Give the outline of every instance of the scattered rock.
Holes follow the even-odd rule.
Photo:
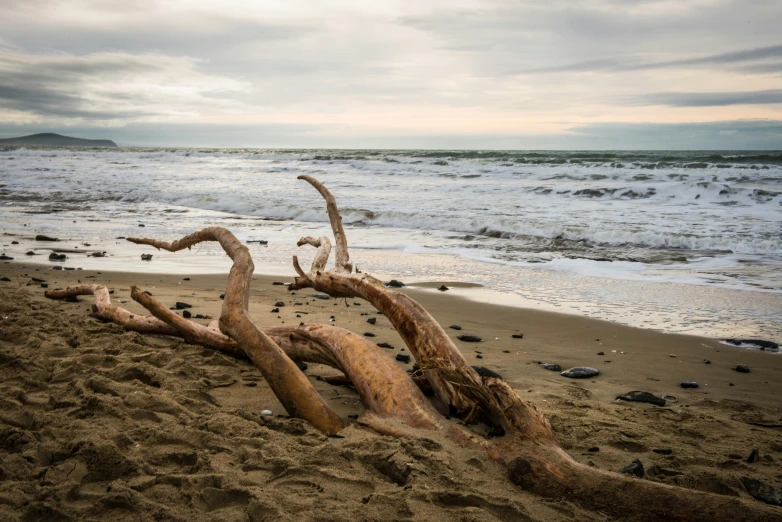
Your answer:
[[[191,318],[192,316],[191,312],[187,311],[189,310],[184,310],[182,314],[184,318]]]
[[[478,354],[476,356],[477,359],[482,359],[483,357],[482,355]]]
[[[557,364],[551,363],[542,363],[541,366],[545,369],[551,371],[557,372],[561,372],[562,370],[561,366]]]
[[[458,325],[450,325],[449,328],[453,329],[458,331],[462,329],[462,327]]]
[[[378,320],[374,317],[370,317],[372,318],[367,319],[367,323],[371,324],[372,325],[376,324],[376,320]]]
[[[67,256],[64,254],[60,254],[53,252],[49,255],[48,259],[50,260],[54,260],[59,261],[67,259]]]
[[[138,224],[138,227],[140,227],[144,228],[145,226],[145,224]]]
[[[276,281],[272,283],[272,285],[277,286],[284,286],[284,283],[282,282]]]
[[[406,354],[401,354],[401,353],[396,355],[396,360],[399,361],[406,363],[409,363],[410,361],[411,356]]]
[[[0,260],[12,260],[15,258],[5,255],[7,254],[0,254]]]
[[[654,395],[648,392],[642,391],[632,391],[617,397],[617,400],[650,403],[659,406],[666,406],[666,401],[662,398]]]
[[[25,255],[31,256],[38,255],[40,255],[33,251],[27,251]]]
[[[285,305],[286,304],[282,301],[277,301],[274,306],[277,307],[284,307]]]
[[[384,343],[378,343],[377,346],[383,348],[389,349],[393,349],[394,347],[390,344],[386,342],[382,342]]]
[[[49,241],[54,242],[59,241],[59,239],[51,237],[44,235],[36,235],[35,240],[38,241]]]
[[[746,462],[749,463],[753,463],[757,462],[760,458],[758,449],[753,449],[748,457],[747,456]]]
[[[711,361],[707,359],[704,359],[703,363],[704,362],[706,364],[711,364]]]
[[[600,356],[604,356],[605,354],[605,353],[601,351],[602,352],[597,352],[597,355]]]
[[[512,336],[511,337],[515,339],[523,339],[524,335],[522,334],[512,334]]]
[[[225,296],[225,294],[222,294],[218,297],[222,300],[224,300]]]
[[[393,279],[384,285],[387,287],[398,288],[400,288],[407,286],[402,282],[398,280]]]
[[[52,269],[53,270],[63,270],[63,267],[58,265],[57,266],[53,266]]]
[[[599,375],[599,370],[589,367],[575,367],[561,373],[561,375],[570,378],[587,378]]]
[[[274,413],[270,410],[262,410],[260,413],[261,415],[266,416],[272,416],[273,414]]]
[[[699,386],[697,382],[693,381],[683,381],[685,382],[681,382],[680,386],[685,389],[692,388],[698,388]]]
[[[188,277],[186,277],[182,279],[184,280],[182,281],[189,281],[192,279]]]
[[[442,285],[437,288],[440,291],[446,291],[450,289],[447,286],[443,285]]]
[[[737,365],[735,369],[736,372],[743,373],[750,373],[750,369],[745,365]]]
[[[742,483],[749,494],[756,499],[771,505],[782,506],[782,494],[778,493],[774,488],[756,479],[742,478]]]
[[[363,335],[366,337],[375,337],[375,334],[370,332],[365,332]]]
[[[141,260],[146,261],[151,261],[153,256],[152,254],[141,254]]]
[[[279,308],[274,308],[269,312],[272,313],[279,313]]]
[[[600,450],[600,448],[596,446],[587,449],[588,452],[592,452],[592,453],[601,451]]]
[[[504,379],[501,375],[485,367],[481,366],[471,366],[481,377],[490,377],[500,379]]]
[[[322,300],[329,300],[330,298],[331,297],[325,294],[316,294],[311,297]]]
[[[757,346],[763,349],[770,349],[775,350],[779,348],[779,345],[775,342],[757,339],[742,339],[732,338],[730,339],[725,339],[724,341],[729,344],[737,346],[748,344]]]
[[[465,334],[457,336],[457,340],[458,339],[464,342],[481,342],[482,339],[480,337],[471,335],[463,335]]]
[[[640,478],[644,476],[645,471],[643,465],[639,459],[634,459],[631,464],[621,469],[620,472],[621,473],[635,476]]]
[[[20,243],[17,241],[12,241],[11,244],[13,245],[17,245]]]
[[[247,242],[248,244],[255,243],[262,245],[266,245],[268,244],[268,240],[248,240]]]
[[[184,302],[176,302],[175,304],[175,308],[178,310],[184,310],[182,309],[192,308],[192,305]]]
[[[7,277],[2,277],[1,279],[0,277],[0,281],[7,282],[11,282],[11,279]]]
[[[652,451],[655,453],[663,455],[672,455],[673,451],[670,449],[653,449]]]
[[[89,254],[88,253],[88,257],[101,258],[106,257],[106,253],[105,251],[103,252],[96,252]]]

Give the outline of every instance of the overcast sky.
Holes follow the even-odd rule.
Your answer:
[[[599,148],[742,148],[782,148],[782,0],[531,0],[515,1],[431,0],[357,2],[145,0],[0,0],[0,137],[52,131],[82,137],[109,138],[126,145],[388,148]]]

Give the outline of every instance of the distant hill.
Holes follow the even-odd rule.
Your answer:
[[[32,135],[14,138],[0,139],[0,147],[7,146],[39,146],[52,147],[56,146],[71,147],[117,147],[116,143],[110,140],[94,140],[77,138],[65,136],[53,133],[41,133]]]

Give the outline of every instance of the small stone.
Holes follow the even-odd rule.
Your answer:
[[[372,317],[368,319],[367,318],[367,323],[368,323],[372,325],[376,324],[376,320],[377,321],[376,317]]]
[[[15,258],[5,255],[7,254],[0,254],[0,260],[12,260]]]
[[[602,352],[597,352],[597,355],[600,356],[604,356],[605,354],[605,353],[601,351]]]
[[[279,308],[273,308],[270,313],[279,313]]]
[[[562,376],[570,378],[587,378],[599,375],[599,370],[589,367],[575,367],[561,373]]]
[[[276,281],[272,283],[272,285],[277,286],[284,286],[284,283],[282,282]]]
[[[153,256],[152,254],[141,254],[141,260],[147,261],[151,261]]]
[[[25,255],[31,256],[38,255],[40,254],[38,254],[33,251],[27,251]]]
[[[269,416],[273,415],[272,411],[270,410],[263,410],[259,413],[264,416]]]
[[[760,458],[758,449],[753,449],[748,457],[747,456],[746,462],[749,463],[753,463],[757,462]]]
[[[449,328],[453,329],[458,331],[462,329],[462,327],[458,325],[450,325]]]
[[[670,449],[653,449],[652,451],[655,453],[663,455],[672,455],[673,451]]]
[[[639,459],[634,459],[631,464],[621,469],[620,472],[621,473],[635,476],[640,478],[644,476],[645,471],[643,465]]]
[[[730,382],[732,383],[729,383],[729,386],[735,386],[734,383]]]
[[[509,354],[511,352],[508,350],[503,350],[503,353]]]
[[[60,254],[53,252],[49,255],[48,259],[51,260],[64,260],[68,257],[64,254]]]
[[[286,304],[282,301],[278,301],[273,305],[276,307],[284,307],[285,305]]]
[[[138,227],[144,228],[145,226],[145,224],[138,224]]]
[[[782,506],[782,493],[778,493],[774,488],[758,480],[749,478],[742,478],[742,483],[749,494],[756,499],[771,505]]]
[[[478,354],[476,356],[477,359],[482,359],[483,357],[482,355]]]
[[[469,335],[460,335],[456,338],[464,342],[481,342],[481,338],[477,336]]]
[[[36,235],[35,240],[38,241],[53,241],[51,242],[59,241],[59,239],[44,235]]]
[[[681,387],[686,389],[691,388],[698,388],[699,386],[697,382],[693,381],[685,381],[680,383]]]
[[[545,369],[551,371],[557,372],[561,372],[562,368],[558,364],[550,363],[544,363],[540,365]]]
[[[512,336],[511,337],[515,339],[523,339],[524,335],[522,334],[512,334]]]
[[[446,291],[450,289],[447,286],[443,285],[442,285],[437,288],[440,291]]]
[[[406,363],[409,363],[411,358],[410,355],[404,354],[397,354],[396,356],[396,360],[399,361]]]
[[[176,302],[175,304],[175,308],[178,310],[184,310],[182,309],[192,308],[192,305],[184,302]]]
[[[632,391],[617,397],[617,400],[650,403],[659,406],[666,406],[666,401],[662,398],[654,395],[648,392],[642,391]]]
[[[706,364],[711,364],[711,361],[707,359],[704,359],[703,363],[704,362]]]
[[[378,343],[377,346],[383,348],[389,349],[393,349],[394,347],[390,344],[386,342],[382,342],[384,343]]]
[[[330,298],[331,297],[325,294],[316,294],[311,297],[322,300],[329,300]]]
[[[375,334],[370,332],[365,332],[363,335],[366,337],[375,337]]]
[[[7,277],[2,277],[1,279],[0,277],[0,281],[7,282],[11,282],[11,279]]]
[[[191,318],[192,316],[191,312],[184,310],[182,314],[184,318]]]
[[[17,245],[20,243],[17,241],[12,241],[11,244],[13,245]]]
[[[743,373],[750,373],[750,369],[745,365],[737,365],[735,369],[736,372]]]
[[[596,446],[587,449],[588,452],[592,452],[592,453],[601,451],[600,450],[600,448]]]
[[[202,314],[197,314],[193,317],[196,319],[208,319],[208,317]]]
[[[186,277],[182,279],[184,280],[182,281],[189,281],[192,279],[188,277]]]
[[[225,296],[225,294],[222,294],[218,297],[222,300],[224,300]]]
[[[393,279],[384,285],[387,287],[398,288],[400,288],[407,286],[402,282],[398,280]]]
[[[244,385],[247,387],[256,387],[258,383],[250,381],[248,382],[244,382]]]

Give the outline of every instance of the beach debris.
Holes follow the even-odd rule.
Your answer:
[[[446,291],[450,289],[447,286],[443,285],[442,285],[437,288],[440,291]]]
[[[749,463],[754,463],[758,462],[760,458],[758,449],[753,449],[748,457],[747,456],[746,462]]]
[[[59,254],[55,252],[50,253],[50,254],[48,258],[49,260],[58,261],[66,260],[67,258],[68,257],[64,254]]]
[[[776,350],[780,347],[776,342],[764,340],[756,339],[746,339],[730,338],[728,339],[724,339],[724,343],[725,342],[732,345],[741,347],[745,346],[752,347],[757,347],[762,350],[767,349]]]
[[[95,252],[88,254],[88,257],[99,258],[106,257],[106,252],[104,251],[102,252]]]
[[[457,331],[462,330],[462,327],[458,325],[450,325],[449,328]]]
[[[262,245],[266,245],[268,244],[268,240],[248,240],[247,243],[250,244],[254,243]]]
[[[192,308],[192,305],[185,302],[181,302],[177,301],[175,304],[175,308],[178,310],[184,310],[182,309]]]
[[[659,406],[666,406],[666,401],[662,397],[658,397],[649,392],[641,391],[631,391],[617,397],[617,400],[636,402],[641,402],[653,404]]]
[[[5,255],[7,254],[0,254],[0,260],[12,260],[15,258]]]
[[[394,348],[393,345],[390,344],[386,342],[382,342],[377,344],[378,347],[389,349],[393,349]]]
[[[385,284],[386,287],[397,288],[401,288],[406,286],[404,283],[398,280],[393,279],[386,283]]]
[[[63,267],[59,265],[55,266],[54,267],[53,265],[52,270],[63,270]]]
[[[185,310],[182,312],[182,316],[185,318],[191,318],[192,316],[191,312],[187,311],[189,310]]]
[[[596,376],[600,373],[597,369],[589,367],[574,367],[561,373],[562,376],[570,378],[587,378]]]
[[[692,388],[698,388],[699,386],[697,382],[693,381],[684,381],[680,383],[681,388],[687,389]]]
[[[325,294],[316,294],[312,296],[313,298],[323,300],[329,300],[330,298],[331,297]]]
[[[407,354],[402,354],[400,353],[396,355],[396,360],[401,362],[408,363],[410,362],[411,356]]]
[[[511,337],[515,339],[523,339],[524,335],[525,334],[512,334]]]
[[[643,477],[645,473],[644,467],[641,461],[636,458],[627,466],[623,467],[620,471],[620,473],[635,476],[639,478]]]
[[[284,307],[285,305],[286,304],[282,301],[278,301],[273,305],[276,307]]]
[[[562,370],[561,366],[557,364],[551,363],[538,363],[545,369],[551,371],[557,372],[561,372]]]
[[[270,410],[263,410],[259,413],[263,416],[272,416],[273,414],[274,413]]]
[[[367,323],[372,324],[370,325],[375,325],[377,320],[376,317],[372,317],[368,319],[367,318]]]
[[[45,241],[54,242],[59,241],[59,239],[52,237],[44,235],[36,235],[35,238],[36,241]]]
[[[482,377],[489,377],[499,379],[504,379],[501,375],[494,371],[483,366],[472,366],[476,373]]]
[[[146,261],[151,261],[153,256],[152,254],[142,254],[141,256],[141,260]]]
[[[748,366],[744,365],[738,365],[735,367],[735,371],[741,373],[750,373],[750,370]]]
[[[472,335],[466,335],[464,334],[457,336],[457,340],[458,339],[464,342],[468,342],[475,343],[483,341],[480,337]]]
[[[652,451],[657,454],[666,455],[671,455],[673,454],[673,450],[671,449],[653,449]]]
[[[782,492],[777,492],[774,487],[770,486],[759,480],[748,478],[742,478],[742,482],[747,492],[756,499],[771,505],[782,506]]]

